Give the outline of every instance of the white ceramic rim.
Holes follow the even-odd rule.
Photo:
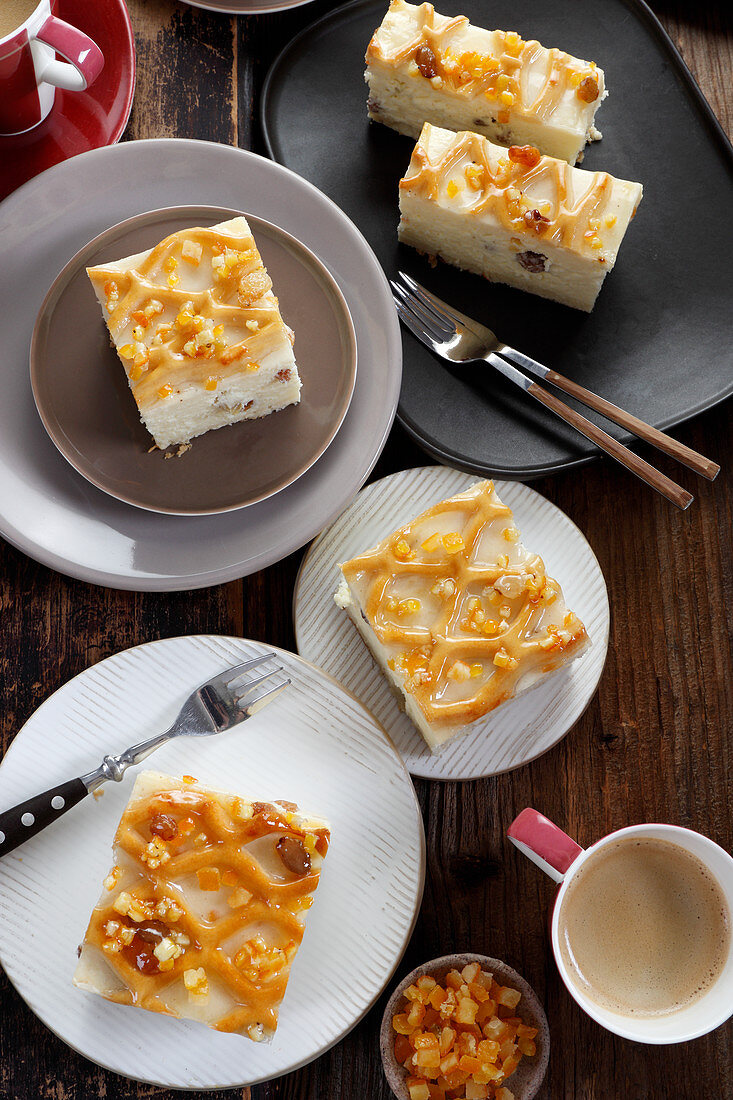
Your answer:
[[[733,1015],[733,996],[729,1010],[719,1017],[715,1017],[709,1024],[694,1030],[685,1032],[675,1039],[668,1036],[640,1036],[638,1031],[622,1022],[629,1018],[600,1008],[574,984],[563,962],[559,942],[559,919],[562,903],[571,881],[582,866],[602,848],[622,837],[645,836],[658,837],[659,833],[674,844],[676,837],[694,836],[697,842],[702,841],[702,846],[716,853],[729,863],[733,875],[733,858],[718,844],[703,834],[685,827],[662,823],[650,822],[621,828],[607,835],[582,851],[566,872],[555,898],[551,924],[551,945],[557,967],[565,987],[584,1012],[603,1028],[626,1039],[647,1045],[669,1045],[696,1039],[713,1031]],[[673,1019],[675,1013],[662,1019]],[[733,942],[729,953],[733,954]],[[616,1018],[620,1021],[616,1027]]]
[[[154,154],[163,165],[172,164],[178,174],[169,205],[182,205],[181,191],[185,188],[185,202],[234,207],[248,204],[252,214],[279,224],[285,232],[292,232],[293,206],[304,223],[310,217],[315,228],[293,234],[317,255],[336,280],[349,307],[357,338],[357,354],[361,367],[349,410],[337,435],[324,455],[295,484],[300,503],[296,521],[278,534],[277,523],[294,485],[279,494],[277,516],[268,510],[273,498],[251,506],[247,519],[254,536],[242,533],[228,551],[229,556],[193,569],[194,557],[175,575],[160,566],[136,570],[134,561],[128,566],[130,538],[126,535],[131,513],[148,514],[113,501],[123,512],[103,513],[97,505],[73,503],[86,519],[95,519],[95,540],[113,539],[114,565],[106,570],[96,561],[80,560],[73,547],[64,552],[63,527],[58,513],[53,519],[60,534],[52,546],[35,539],[25,516],[11,519],[0,514],[0,534],[15,547],[46,566],[86,582],[132,591],[178,591],[202,588],[240,578],[277,562],[309,541],[341,512],[366,480],[382,450],[394,420],[401,384],[402,338],[387,279],[367,241],[343,211],[317,188],[286,168],[246,150],[198,140],[162,138],[104,146],[63,161],[25,183],[2,202],[8,224],[27,225],[28,200],[37,218],[39,199],[58,189],[79,220],[78,204],[65,196],[78,189],[78,177],[101,163],[113,177],[121,157],[142,169]],[[260,190],[263,172],[280,184],[281,204],[290,204],[291,216],[277,218],[262,199],[245,202],[247,163],[256,165]],[[186,517],[183,522],[202,520],[212,525],[196,539],[208,538],[211,544],[236,539],[230,529],[215,526],[236,512],[208,517]],[[213,156],[224,183],[200,181],[192,167]],[[41,504],[57,487],[44,474],[32,484]],[[329,253],[326,244],[338,224],[340,247]],[[144,529],[132,546],[147,552],[150,540]],[[79,235],[75,236],[60,267],[78,250]],[[371,352],[376,327],[384,344],[383,350]],[[129,216],[152,203],[144,200],[124,212]],[[99,212],[91,220],[86,240],[95,235]],[[123,524],[127,541],[121,546],[116,525]],[[358,280],[368,272],[368,293]],[[74,508],[68,510],[68,523],[75,522]],[[163,538],[158,527],[152,541]],[[229,161],[228,171],[223,174],[222,162]],[[380,386],[378,400],[370,391]],[[383,370],[374,364],[377,353]],[[344,237],[353,247],[344,249]],[[176,517],[159,516],[159,522]]]
[[[382,975],[381,987],[376,989],[361,1013],[349,1022],[338,1036],[298,1062],[271,1075],[244,1080],[237,1084],[230,1083],[207,1086],[204,1091],[219,1091],[235,1088],[243,1088],[273,1080],[306,1066],[342,1041],[361,1021],[373,1007],[393,977],[411,938],[421,909],[426,873],[426,840],[421,808],[413,784],[400,756],[387,732],[360,700],[326,672],[292,652],[270,644],[226,635],[184,635],[171,638],[158,639],[120,650],[87,667],[69,680],[61,684],[34,710],[9,746],[0,763],[0,772],[5,762],[18,749],[18,738],[26,724],[35,718],[36,714],[73,681],[84,677],[92,669],[113,660],[120,655],[189,640],[252,645],[286,657],[307,666],[339,691],[351,697],[386,742],[395,758],[396,766],[405,772],[406,788],[412,794],[420,849],[418,854],[419,874],[412,917],[404,932],[400,946],[387,971]],[[125,1072],[93,1057],[87,1052],[69,1041],[33,1007],[23,991],[6,971],[9,980],[30,1011],[58,1038],[82,1057],[112,1073],[119,1074],[131,1080],[161,1088],[170,1088],[176,1091],[201,1091],[201,1083],[186,1086],[159,1083]],[[155,768],[154,758],[149,766]],[[142,765],[142,771],[147,767],[147,763]]]

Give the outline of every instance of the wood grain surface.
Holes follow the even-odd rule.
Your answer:
[[[585,845],[611,829],[646,820],[669,821],[700,830],[729,850],[733,845],[730,735],[733,728],[733,669],[728,609],[733,605],[733,488],[730,402],[673,432],[679,439],[722,464],[722,472],[712,485],[653,451],[643,454],[696,494],[696,503],[683,515],[608,460],[536,483],[537,489],[565,510],[585,533],[598,556],[608,583],[612,614],[609,657],[599,690],[586,714],[560,746],[527,767],[494,779],[462,784],[416,783],[426,826],[429,872],[418,926],[396,977],[430,957],[467,949],[504,959],[531,982],[545,1005],[552,1033],[550,1068],[540,1100],[727,1100],[733,1096],[733,1023],[685,1046],[656,1048],[630,1044],[603,1031],[577,1008],[558,979],[546,938],[544,917],[553,892],[552,883],[506,843],[505,828],[522,807],[533,804]],[[2,543],[0,592],[4,746],[47,694],[90,664],[120,649],[151,639],[193,632],[240,634],[293,649],[291,598],[300,553],[248,579],[208,590],[176,594],[135,594],[104,590],[59,576]],[[272,57],[291,36],[331,6],[321,0],[281,15],[234,19],[167,0],[129,0],[138,49],[137,92],[127,138],[173,136],[201,138],[263,151],[256,116],[258,91]],[[172,1100],[175,1094],[108,1074],[67,1048],[34,1017],[3,976],[1,981],[0,1097],[12,1100],[125,1100],[144,1096]],[[265,1085],[220,1094],[245,1100],[386,1100],[389,1094],[378,1057],[378,1032],[384,998],[341,1044],[309,1067]],[[656,9],[727,132],[733,127],[733,25],[730,5],[677,0],[657,0]],[[428,461],[396,426],[373,476]]]

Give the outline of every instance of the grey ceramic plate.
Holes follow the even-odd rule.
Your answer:
[[[230,15],[252,15],[283,11],[310,2],[310,0],[183,0],[186,4],[205,10]]]
[[[242,212],[206,206],[187,206],[152,211],[130,218],[98,235],[72,258],[53,283],[39,312],[31,345],[31,382],[38,411],[48,434],[69,463],[91,483],[120,500],[149,510],[180,515],[203,515],[240,508],[271,496],[301,476],[323,453],[340,427],[352,396],[356,372],[356,341],[348,308],[334,280],[314,255],[293,237],[263,219],[247,215],[286,320],[296,333],[296,356],[303,385],[300,403],[262,418],[211,431],[193,440],[190,451],[173,458],[151,449],[152,439],[141,421],[85,269],[148,249],[173,232],[195,225],[212,225]]]
[[[228,581],[260,570],[302,546],[342,511],[369,475],[392,424],[400,385],[401,353],[398,324],[385,276],[363,237],[346,216],[316,188],[265,158],[228,146],[182,138],[126,142],[73,157],[31,180],[1,203],[0,270],[15,272],[13,279],[0,279],[0,314],[14,320],[6,329],[0,366],[0,534],[24,552],[54,569],[89,582],[134,590],[161,591],[199,588]],[[203,204],[243,210],[280,226],[310,248],[333,274],[349,306],[356,334],[359,364],[353,398],[341,429],[320,459],[296,481],[276,495],[247,508],[209,516],[172,516],[133,508],[96,489],[63,459],[43,428],[33,400],[27,363],[35,318],[54,276],[85,243],[114,223],[161,205],[161,199],[170,205]]]
[[[591,315],[440,264],[434,269],[416,251],[397,243],[397,184],[406,169],[414,142],[381,125],[367,122],[363,57],[370,36],[384,15],[387,0],[356,0],[319,20],[291,41],[272,66],[262,93],[262,119],[271,156],[320,187],[356,222],[391,277],[400,267],[445,300],[493,329],[503,340],[664,430],[710,407],[733,392],[730,346],[730,256],[733,249],[733,218],[715,213],[730,210],[733,161],[731,146],[662,26],[642,0],[494,0],[445,0],[436,7],[447,15],[462,13],[479,25],[506,28],[597,62],[605,69],[609,96],[597,115],[604,139],[587,148],[583,167],[644,183],[644,198]],[[403,382],[398,415],[405,427],[427,451],[444,463],[478,473],[522,480],[588,462],[596,448],[482,363],[451,372],[409,334],[405,332]],[[611,434],[630,439],[611,425]]]

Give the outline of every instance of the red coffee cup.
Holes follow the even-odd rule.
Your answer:
[[[82,92],[94,81],[103,68],[104,60],[101,50],[87,35],[53,15],[57,0],[42,0],[23,23],[0,39],[0,134],[17,134],[32,129],[45,119],[53,105],[56,87]],[[67,60],[56,60],[56,52]]]

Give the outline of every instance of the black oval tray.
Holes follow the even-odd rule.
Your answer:
[[[397,242],[397,184],[408,163],[413,142],[367,119],[363,56],[369,40],[386,9],[386,0],[357,0],[323,17],[292,40],[272,65],[263,90],[261,118],[269,155],[318,186],[352,218],[370,243],[390,277],[401,267],[449,302],[493,328],[502,339],[661,428],[673,427],[733,393],[731,342],[731,266],[733,254],[733,149],[664,29],[642,0],[496,0],[490,7],[478,0],[438,0],[440,13],[464,13],[478,25],[511,29],[603,66],[610,94],[597,115],[604,139],[588,147],[583,166],[644,183],[644,198],[591,315],[440,265],[433,270],[424,258]],[[398,418],[423,447],[440,460],[476,472],[523,480],[587,462],[596,449],[482,364],[450,372],[408,334],[404,335],[403,381]],[[627,442],[631,437],[612,426],[611,433]]]

